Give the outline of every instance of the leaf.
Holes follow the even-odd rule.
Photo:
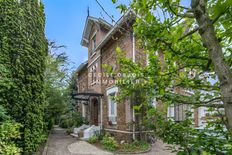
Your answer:
[[[118,0],[112,0],[112,1],[114,4],[117,3]]]
[[[127,6],[123,4],[121,4],[115,8],[120,9],[120,13],[124,13],[127,9]]]

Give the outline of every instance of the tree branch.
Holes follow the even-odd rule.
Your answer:
[[[188,10],[188,12],[191,12],[191,8],[190,8],[183,6],[175,4],[173,4],[173,6],[185,9],[186,10]]]
[[[199,27],[198,27],[194,29],[188,33],[179,38],[178,41],[180,41],[187,37],[187,36],[191,35],[196,32],[201,28]],[[226,10],[227,12],[229,8],[228,6],[223,13],[222,11],[216,18],[212,20],[212,24],[216,23],[221,16],[225,14]]]
[[[188,36],[189,36],[198,31],[199,29],[199,27],[196,28],[188,33],[187,33],[178,39],[178,41],[180,41],[187,37]]]
[[[194,18],[194,14],[192,13],[187,12],[183,14],[177,13],[175,12],[169,2],[168,1],[168,6],[171,12],[175,15],[183,18],[184,17],[190,18]]]
[[[192,102],[185,101],[183,100],[175,100],[180,103],[192,105],[200,107],[209,107],[222,108],[224,107],[223,104],[212,104],[212,102],[214,103],[220,101],[221,101],[221,97],[216,97],[207,101]]]

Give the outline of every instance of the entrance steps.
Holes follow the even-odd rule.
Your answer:
[[[79,139],[83,140],[87,140],[91,137],[95,135],[100,134],[100,128],[101,130],[100,126],[97,126],[93,125],[83,131],[83,137]]]
[[[77,138],[80,138],[82,140],[87,140],[91,137],[95,135],[100,134],[100,130],[101,130],[100,126],[91,125],[91,126],[89,125],[85,125],[85,124],[77,128],[75,128],[73,129],[73,133],[70,135]]]
[[[90,127],[90,125],[83,124],[83,125],[77,128],[75,128],[73,129],[73,133],[70,135],[77,138],[79,137],[83,137],[81,135],[81,132],[82,134],[84,130]]]

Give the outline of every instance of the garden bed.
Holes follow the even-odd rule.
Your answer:
[[[151,150],[151,145],[145,142],[139,141],[135,141],[133,142],[128,144],[128,143],[123,144],[119,146],[119,149],[115,152],[118,154],[136,154],[150,152]]]
[[[149,143],[142,141],[135,141],[131,143],[127,143],[119,144],[118,143],[114,138],[115,137],[104,136],[103,139],[98,139],[95,137],[90,139],[88,142],[93,145],[100,149],[112,152],[118,154],[134,154],[145,153],[151,151],[151,145]]]

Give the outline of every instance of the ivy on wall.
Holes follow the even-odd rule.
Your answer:
[[[45,98],[44,93],[44,82],[45,60],[48,49],[47,41],[44,34],[45,18],[43,5],[36,0],[0,0],[0,61],[1,71],[4,70],[0,74],[0,105],[4,106],[13,119],[22,124],[23,126],[20,130],[22,134],[21,136],[21,140],[16,143],[21,146],[24,154],[29,154],[35,151],[41,142],[43,142],[46,137],[46,125],[44,119]]]

